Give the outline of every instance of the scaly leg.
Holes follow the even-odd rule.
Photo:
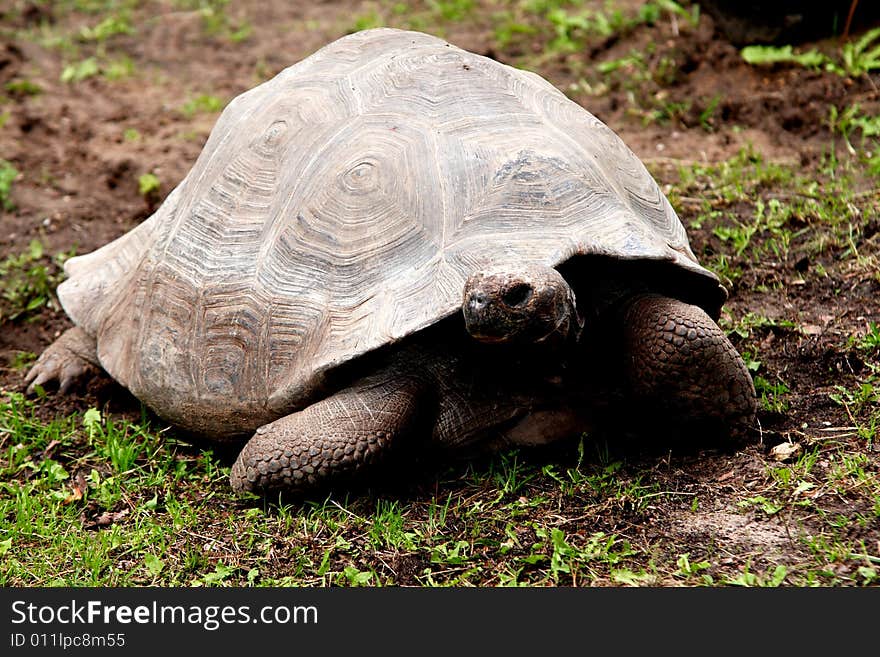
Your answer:
[[[625,367],[630,387],[640,408],[659,410],[672,416],[663,419],[685,426],[709,421],[737,435],[755,425],[756,399],[754,385],[742,358],[715,322],[699,307],[658,295],[639,295],[628,301],[621,315],[625,354]]]
[[[65,394],[74,383],[85,375],[94,373],[96,368],[100,367],[96,351],[97,347],[95,339],[77,326],[64,332],[58,339],[45,349],[25,377],[25,383],[28,384],[27,393],[32,395],[37,385],[41,386],[56,379],[59,384],[59,392]]]
[[[234,490],[264,493],[272,490],[301,491],[325,483],[337,477],[361,472],[377,462],[396,445],[417,433],[420,426],[425,426],[425,433],[429,436],[432,410],[436,407],[428,380],[423,376],[402,371],[403,367],[390,367],[302,410],[260,427],[242,450],[231,470],[231,484]]]

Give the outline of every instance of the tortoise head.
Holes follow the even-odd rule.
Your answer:
[[[563,277],[552,267],[525,266],[506,270],[482,271],[472,275],[465,284],[462,308],[467,331],[478,341],[489,343],[524,343],[558,344],[577,337],[583,324],[577,312],[574,293]]]

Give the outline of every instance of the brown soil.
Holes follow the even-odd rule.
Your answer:
[[[10,93],[0,110],[9,116],[0,133],[0,155],[22,172],[12,187],[13,211],[0,212],[0,260],[25,250],[32,239],[42,240],[47,252],[89,252],[128,231],[150,214],[159,199],[145,200],[138,192],[138,176],[149,171],[158,176],[163,198],[191,168],[216,117],[216,112],[185,113],[183,103],[202,93],[228,100],[350,30],[354,17],[384,6],[350,0],[338,2],[262,1],[237,2],[228,11],[231,22],[248,20],[253,32],[241,43],[208,32],[198,12],[176,10],[171,2],[153,2],[135,11],[137,33],[111,37],[107,52],[131,58],[135,75],[114,81],[97,76],[72,84],[59,81],[68,57],[63,50],[39,44],[40,29],[70,34],[95,21],[86,15],[55,10],[52,5],[18,1],[0,17],[0,89],[11,80],[28,79],[41,87],[40,94]],[[804,557],[784,518],[744,514],[735,506],[733,491],[759,490],[766,481],[767,449],[786,439],[806,442],[845,437],[853,420],[828,397],[836,385],[853,386],[865,366],[861,356],[846,345],[849,337],[863,334],[869,322],[880,322],[880,289],[876,269],[856,268],[835,249],[808,257],[793,249],[789,258],[742,263],[745,271],[732,287],[725,315],[737,319],[748,313],[795,323],[800,329],[768,327],[756,330],[750,339],[759,350],[765,378],[781,377],[791,390],[785,412],[762,411],[763,441],[730,452],[706,451],[669,457],[646,456],[661,487],[682,492],[680,506],[666,501],[635,518],[619,507],[589,521],[591,531],[612,530],[646,546],[661,541],[669,553],[701,553],[712,542],[734,562],[775,563],[779,554]],[[538,71],[612,127],[651,168],[662,184],[676,185],[678,162],[714,162],[731,157],[748,144],[765,158],[816,172],[833,139],[828,127],[828,106],[847,107],[859,102],[866,110],[880,106],[876,75],[853,79],[795,67],[756,68],[745,64],[734,47],[716,37],[710,17],[704,16],[694,30],[666,22],[607,40],[591,39],[580,53],[542,57]],[[40,352],[71,323],[57,307],[47,306],[30,316],[3,323],[0,332],[0,389],[23,391],[22,370],[12,366],[20,352]],[[457,45],[513,64],[540,53],[547,41],[527,35],[498,48],[485,21],[475,18],[443,24],[443,35]],[[52,396],[39,404],[45,417],[95,406],[138,417],[140,404],[107,377],[98,377],[65,398]],[[673,62],[666,79],[634,82],[619,74],[602,94],[588,94],[579,83],[600,81],[591,64],[620,58],[655,41],[648,68],[657,70],[663,57]],[[630,100],[634,93],[638,108],[677,102],[682,108],[664,123],[646,122]],[[709,228],[688,230],[696,254],[712,254],[723,247]],[[869,257],[876,251],[877,218],[860,236],[860,255]],[[414,581],[421,565],[403,563],[396,566],[400,583]],[[880,537],[875,523],[861,529],[870,545]],[[698,493],[701,513],[691,513],[689,495]],[[432,494],[433,486],[422,485],[408,495]],[[126,140],[129,129],[138,130],[139,140]],[[681,214],[686,227],[692,218],[685,207]]]

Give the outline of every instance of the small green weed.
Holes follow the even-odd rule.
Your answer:
[[[880,116],[867,115],[862,113],[860,104],[856,103],[841,110],[832,104],[829,110],[829,126],[833,132],[840,133],[844,140],[848,150],[852,154],[858,153],[851,141],[851,134],[858,130],[861,135],[861,146],[864,147],[866,140],[880,136]]]
[[[782,63],[789,63],[813,69],[824,69],[842,76],[860,77],[880,68],[880,28],[874,28],[855,41],[847,41],[841,47],[835,58],[814,49],[804,52],[796,53],[790,45],[778,46],[752,45],[744,47],[740,54],[747,63],[755,65],[762,65]]]
[[[215,113],[221,111],[225,105],[224,101],[215,95],[205,94],[200,94],[185,103],[181,109],[184,115],[188,118],[200,113]]]
[[[36,359],[36,354],[28,351],[17,351],[11,356],[9,365],[13,370],[22,371],[28,368]]]
[[[678,172],[681,186],[686,189],[702,190],[707,198],[731,203],[752,200],[756,192],[763,189],[791,183],[795,177],[791,167],[767,160],[752,147],[743,147],[733,158],[710,165],[697,164],[679,167]]]
[[[385,26],[385,21],[380,15],[375,12],[368,12],[357,16],[354,18],[350,32],[356,32]]]
[[[106,64],[101,67],[101,75],[106,79],[111,80],[117,80],[133,76],[135,72],[135,65],[132,59],[126,56],[123,56],[107,62]]]
[[[755,389],[761,401],[763,408],[769,412],[784,413],[789,409],[789,403],[786,398],[791,392],[786,383],[779,378],[776,382],[772,382],[761,376],[755,376],[754,381]]]
[[[454,22],[463,20],[469,16],[473,10],[475,5],[474,0],[428,0],[428,6],[434,14],[447,21]]]
[[[842,65],[838,66],[831,62],[828,69],[842,75],[849,75],[857,77],[871,72],[880,68],[880,28],[873,28],[856,41],[847,41],[841,48],[840,56]]]
[[[113,36],[123,34],[133,34],[135,30],[131,23],[130,16],[126,13],[119,13],[108,16],[93,27],[82,27],[79,34],[80,39],[84,41],[94,41],[102,43]]]
[[[15,210],[15,205],[11,198],[11,190],[13,182],[19,176],[19,171],[8,161],[0,159],[0,207],[7,211]]]
[[[708,102],[700,113],[698,118],[701,126],[706,132],[712,132],[715,128],[715,122],[714,115],[717,108],[720,103],[722,98],[721,94],[715,94]]]
[[[138,181],[139,194],[148,199],[157,196],[159,193],[161,186],[160,180],[155,174],[148,172],[139,176]]]
[[[706,560],[693,562],[690,559],[690,553],[682,553],[677,560],[678,572],[679,576],[687,578],[700,577],[704,584],[712,584],[712,576],[701,572],[710,568],[711,564]]]
[[[871,354],[880,350],[880,324],[870,321],[868,323],[864,334],[857,336],[850,336],[847,341],[847,348],[855,348],[868,354]]]
[[[858,436],[870,446],[874,444],[880,422],[880,381],[877,374],[878,366],[868,363],[870,373],[856,382],[853,386],[849,387],[839,384],[834,386],[835,392],[829,394],[830,399],[845,409]]]
[[[795,53],[793,47],[789,45],[781,46],[752,45],[744,47],[741,51],[742,58],[748,63],[754,65],[766,65],[782,63],[793,63],[804,67],[818,69],[829,61],[828,57],[815,49],[801,53]]]
[[[628,55],[616,59],[603,61],[596,66],[597,71],[605,76],[621,69],[646,69],[645,55],[639,51],[631,51]]]
[[[415,534],[404,530],[405,524],[404,510],[397,501],[390,501],[378,500],[376,511],[368,532],[371,542],[375,549],[381,549],[388,548],[412,550],[416,548],[415,540],[417,538]]]
[[[674,0],[654,0],[645,3],[639,8],[638,21],[649,25],[657,23],[665,12],[673,16],[684,18],[689,25],[693,28],[698,25],[700,17],[700,7],[698,3],[693,3],[689,10]]]
[[[532,558],[526,558],[527,563],[547,562],[549,578],[556,584],[567,583],[575,585],[585,576],[591,576],[591,563],[602,564],[606,566],[617,566],[627,557],[635,554],[629,543],[620,539],[614,535],[608,535],[602,532],[596,532],[585,538],[580,536],[567,537],[563,530],[556,527],[551,528],[539,527],[535,531],[535,536],[540,540],[532,546]],[[549,552],[549,560],[545,559]]]
[[[493,14],[493,28],[496,44],[503,49],[520,40],[523,35],[540,36],[546,44],[541,55],[529,58],[523,64],[528,68],[540,67],[540,62],[552,56],[567,56],[581,51],[590,40],[619,38],[642,25],[654,26],[664,15],[685,18],[685,25],[694,26],[699,17],[699,10],[694,8],[691,12],[672,0],[661,0],[645,3],[636,11],[624,11],[608,1],[599,7],[577,0],[522,0],[505,4],[505,10]],[[609,64],[605,69],[606,73],[619,68]],[[573,66],[582,65],[577,60],[572,59],[568,62]]]
[[[751,566],[748,562],[743,568],[741,573],[735,577],[725,579],[724,584],[748,587],[778,587],[782,585],[788,576],[788,570],[785,566],[781,565],[776,566],[771,573],[761,575],[751,572]]]
[[[499,48],[506,48],[512,43],[524,35],[532,35],[538,32],[538,28],[530,24],[522,22],[518,22],[514,19],[510,18],[506,18],[497,22],[493,29],[494,39]]]
[[[101,70],[98,61],[95,57],[89,57],[78,62],[65,66],[60,77],[61,81],[67,83],[74,83],[79,82],[99,74]]]
[[[90,444],[94,446],[98,455],[112,464],[115,473],[124,474],[130,471],[138,459],[143,455],[146,446],[151,440],[142,429],[134,430],[135,426],[126,423],[120,426],[108,418],[103,418],[99,410],[92,407],[83,414],[82,423],[88,435]]]
[[[226,11],[230,0],[175,0],[175,4],[182,9],[190,11],[198,11],[201,18],[204,32],[210,36],[216,36],[227,39],[235,44],[247,40],[252,32],[252,25],[246,20],[238,22],[231,19]]]
[[[722,317],[719,324],[729,335],[734,333],[743,339],[747,339],[751,338],[754,330],[797,330],[797,324],[789,320],[772,318],[749,311],[744,314],[735,323],[731,321],[726,317]]]
[[[555,32],[555,37],[548,45],[549,49],[561,52],[574,52],[582,48],[585,38],[593,34],[603,37],[607,37],[623,28],[627,24],[621,11],[615,11],[610,14],[599,11],[585,10],[581,13],[571,14],[561,7],[555,7],[546,12],[546,18],[553,27]]]
[[[880,178],[880,115],[867,114],[863,113],[859,102],[840,110],[833,104],[829,110],[829,126],[832,132],[842,136],[847,150],[851,155],[858,156],[865,164],[869,173],[876,178]],[[852,137],[857,132],[860,136],[858,148],[854,145]]]
[[[138,182],[138,191],[143,198],[149,210],[152,211],[159,204],[161,196],[161,183],[158,177],[152,171],[139,175]]]
[[[44,248],[40,241],[33,240],[26,251],[18,255],[12,255],[0,262],[0,297],[0,320],[9,321],[26,317],[45,305],[55,306],[54,291],[63,276],[60,269],[63,263],[73,252],[58,254],[48,263],[45,257]]]
[[[738,501],[738,506],[742,508],[750,508],[754,507],[758,508],[764,513],[768,515],[775,515],[785,508],[784,504],[770,499],[762,495],[761,495]]]
[[[16,78],[4,84],[4,89],[10,94],[14,96],[33,96],[41,94],[43,90],[39,85],[30,80],[21,78]]]

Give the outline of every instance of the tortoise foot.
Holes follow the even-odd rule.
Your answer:
[[[25,378],[28,394],[33,394],[37,386],[41,386],[57,380],[59,392],[63,395],[78,381],[85,377],[96,373],[97,360],[95,339],[78,327],[74,327],[64,333],[43,352],[28,372]]]

